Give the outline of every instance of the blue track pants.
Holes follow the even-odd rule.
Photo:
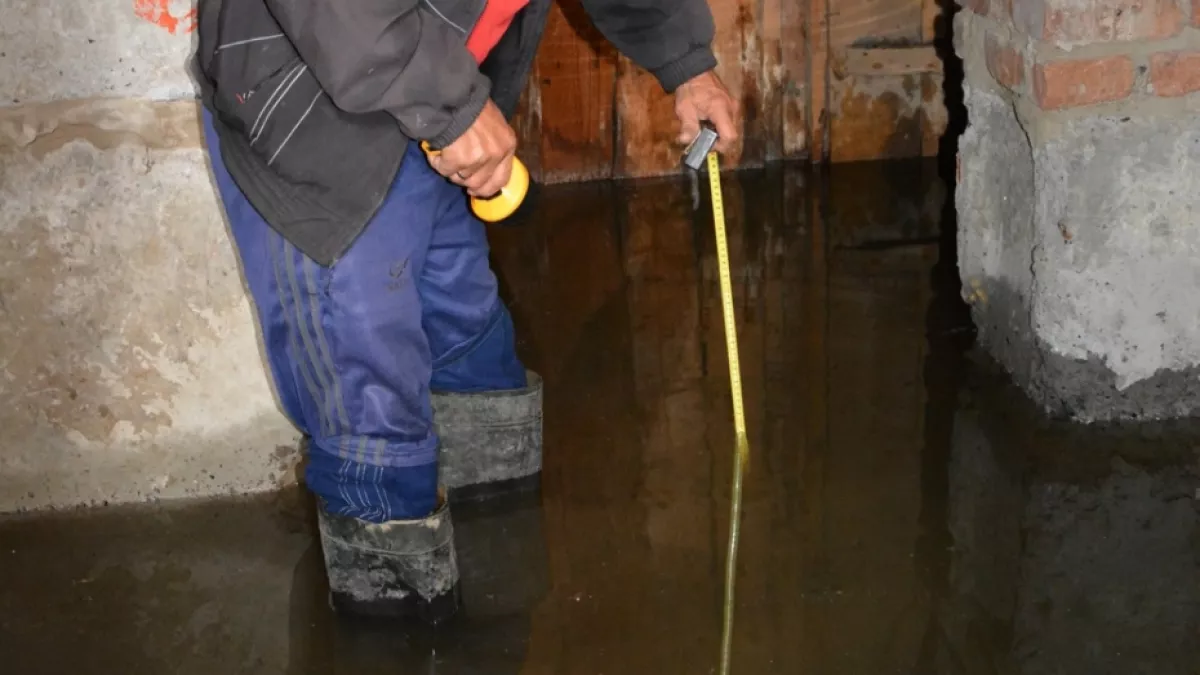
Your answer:
[[[259,320],[269,369],[285,413],[311,440],[305,476],[307,485],[334,512],[373,522],[422,517],[436,508],[438,439],[432,425],[430,390],[463,392],[520,388],[526,385],[525,369],[516,356],[511,316],[498,296],[497,281],[489,266],[485,225],[471,214],[463,191],[434,172],[415,143],[411,145],[385,202],[347,253],[329,268],[318,265],[277,234],[250,204],[225,169],[210,115],[205,111],[206,138],[215,178]]]

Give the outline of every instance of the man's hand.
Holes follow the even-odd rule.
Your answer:
[[[679,139],[680,144],[688,144],[700,133],[700,121],[706,120],[712,123],[720,137],[715,149],[720,152],[728,152],[738,138],[740,125],[740,107],[714,72],[708,71],[686,82],[676,90],[675,112],[681,124]]]
[[[472,196],[486,198],[496,195],[507,183],[511,175],[512,163],[517,143],[516,135],[497,106],[490,99],[477,119],[465,133],[430,159],[431,165],[437,172],[457,184],[464,186]]]

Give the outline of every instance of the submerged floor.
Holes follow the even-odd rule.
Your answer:
[[[1195,674],[1200,672],[1200,434],[1196,424],[1085,430],[1046,421],[969,349],[972,336],[955,284],[952,241],[940,236],[943,195],[930,163],[841,166],[826,180],[797,170],[740,175],[726,184],[753,461],[747,484],[734,669],[741,674]],[[391,627],[339,621],[328,611],[310,505],[299,491],[247,500],[8,519],[0,523],[0,659],[3,673],[37,674],[424,673],[651,675],[713,673],[719,646],[720,584],[726,534],[731,435],[729,394],[713,245],[701,190],[682,182],[567,187],[548,191],[540,222],[523,229],[495,231],[495,258],[523,338],[522,351],[546,381],[544,490],[539,502],[455,514],[468,607],[461,623],[440,632],[405,635]]]

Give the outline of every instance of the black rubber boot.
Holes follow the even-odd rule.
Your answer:
[[[435,429],[440,437],[440,479],[447,488],[451,499],[457,502],[483,499],[503,494],[536,490],[539,486],[542,463],[542,379],[530,370],[526,388],[469,394],[434,392],[432,396]]]
[[[330,590],[331,604],[338,613],[361,616],[396,618],[415,618],[433,626],[454,617],[460,605],[460,586],[453,527],[448,504],[443,500],[441,507],[425,519],[388,522],[377,524],[328,513],[321,503],[318,507],[319,529]]]

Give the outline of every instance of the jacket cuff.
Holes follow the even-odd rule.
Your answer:
[[[717,60],[710,46],[705,46],[689,52],[679,59],[661,68],[657,69],[652,73],[658,80],[667,93],[673,93],[681,85],[697,76],[714,69],[717,65]]]
[[[478,86],[474,87],[467,102],[462,106],[453,112],[452,118],[443,131],[434,137],[427,140],[434,149],[442,149],[453,143],[471,127],[479,116],[489,100],[491,88],[490,80],[484,76],[480,74]]]

